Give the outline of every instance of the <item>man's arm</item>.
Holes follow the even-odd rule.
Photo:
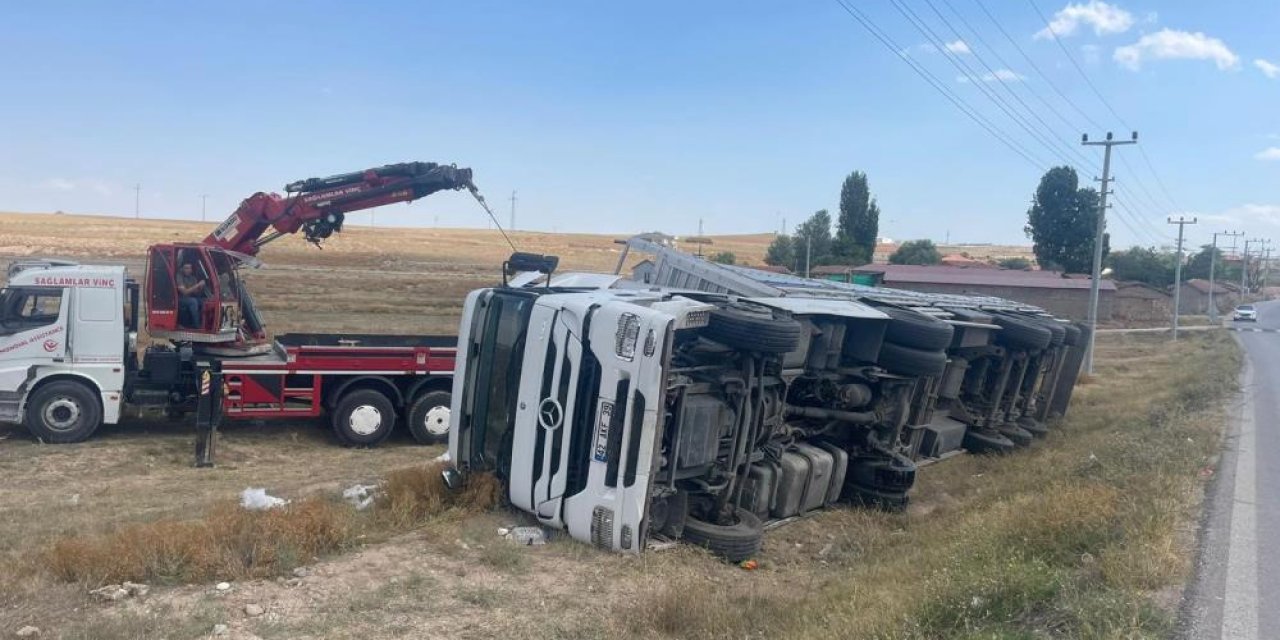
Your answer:
[[[178,285],[178,288],[181,295],[188,296],[198,292],[204,289],[206,285],[206,281],[200,280],[191,286]]]

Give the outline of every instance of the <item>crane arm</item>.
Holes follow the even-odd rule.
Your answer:
[[[477,194],[470,169],[427,162],[411,162],[389,165],[357,172],[297,181],[285,186],[286,195],[258,192],[244,200],[233,213],[203,240],[204,244],[251,256],[256,255],[262,245],[283,235],[302,232],[307,241],[317,244],[340,230],[346,213],[399,202],[409,202],[443,190],[467,189]]]

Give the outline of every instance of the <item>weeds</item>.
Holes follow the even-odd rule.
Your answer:
[[[127,580],[163,583],[190,582],[218,579],[241,579],[277,575],[325,555],[339,552],[358,543],[364,537],[397,533],[442,516],[489,509],[498,501],[497,481],[487,476],[475,476],[461,492],[449,492],[443,485],[438,463],[391,472],[383,486],[383,494],[369,513],[358,512],[346,503],[325,497],[308,497],[283,507],[262,511],[248,511],[231,502],[217,505],[202,518],[188,521],[164,520],[129,526],[107,535],[66,537],[55,542],[42,556],[42,565],[60,580],[94,585]]]

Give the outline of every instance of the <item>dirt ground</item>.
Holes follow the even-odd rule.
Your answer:
[[[990,509],[1011,518],[1008,506],[1036,494],[1048,460],[1074,475],[1084,468],[1074,449],[1053,452],[1069,439],[1052,440],[1019,461],[963,457],[923,470],[913,505],[905,515],[840,507],[773,531],[766,537],[759,571],[748,572],[685,546],[636,558],[599,553],[580,543],[554,538],[546,546],[523,548],[498,539],[497,528],[523,523],[521,516],[504,510],[464,519],[448,518],[343,555],[313,559],[297,575],[234,582],[222,592],[214,584],[156,585],[146,597],[107,604],[88,597],[88,585],[60,583],[50,576],[20,572],[63,535],[110,532],[128,524],[167,518],[195,518],[253,486],[289,500],[375,481],[391,470],[429,461],[443,449],[415,445],[402,433],[375,450],[342,449],[324,426],[313,422],[225,424],[215,470],[192,469],[192,425],[148,418],[106,429],[88,443],[66,446],[39,445],[19,426],[0,429],[0,637],[11,637],[24,625],[36,625],[44,638],[201,638],[226,624],[224,638],[727,637],[767,637],[740,619],[718,619],[720,610],[762,616],[838,591],[867,615],[819,620],[799,634],[810,637],[864,637],[860,628],[893,629],[926,593],[891,584],[895,572],[930,560],[906,541],[933,540],[952,546],[954,527],[964,526]],[[284,238],[262,252],[267,266],[251,275],[252,285],[272,331],[453,332],[465,291],[494,282],[506,250],[496,232],[461,230],[399,230],[351,228],[320,252],[294,238]],[[137,272],[146,246],[153,241],[197,239],[208,224],[0,213],[0,264],[14,257],[56,255],[89,261],[124,262]],[[1104,416],[1148,374],[1147,366],[1174,357],[1157,344],[1126,338],[1100,345],[1100,363],[1117,385],[1090,385],[1079,393],[1085,406]],[[609,270],[619,255],[609,236],[520,234],[514,237],[522,249],[560,254],[565,269]],[[745,256],[762,256],[769,235],[716,239],[717,247]],[[992,487],[1003,472],[1019,493],[1003,494]],[[943,583],[947,568],[929,578],[929,589]],[[877,560],[889,549],[897,564]],[[1030,628],[1052,630],[1032,618]]]

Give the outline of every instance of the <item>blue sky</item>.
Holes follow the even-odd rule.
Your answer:
[[[653,3],[375,2],[17,3],[0,26],[7,54],[0,59],[0,210],[133,214],[135,183],[140,183],[144,217],[200,218],[200,194],[208,194],[209,220],[220,220],[245,196],[302,178],[409,160],[451,162],[474,168],[477,182],[506,219],[507,197],[518,189],[517,227],[551,231],[693,233],[701,217],[707,233],[760,232],[793,225],[817,208],[836,208],[841,179],[851,170],[865,170],[882,209],[881,233],[894,238],[1024,243],[1025,210],[1043,167],[1017,155],[966,117],[834,1]],[[1170,212],[1199,215],[1203,224],[1188,230],[1191,243],[1207,241],[1209,231],[1233,227],[1259,237],[1280,232],[1280,65],[1280,3],[1264,0],[1232,3],[1035,0],[1061,41],[1122,119],[1139,130],[1144,159],[1134,146],[1117,149],[1120,211],[1109,218],[1115,245],[1168,243]],[[1126,136],[1126,130],[1082,79],[1027,0],[982,0],[995,22],[970,0],[898,0],[935,33],[944,53],[891,2],[858,2],[867,19],[959,98],[1046,164],[1100,162],[1100,148],[1079,148],[1079,133],[1103,134],[1084,117]],[[486,226],[481,209],[459,193],[378,210],[377,224]],[[982,94],[980,85],[1005,98],[1046,144],[1040,143]],[[1043,73],[1041,77],[996,27],[998,22]],[[1048,126],[1021,109],[1008,92],[1018,95]],[[983,61],[1005,80],[989,78]],[[974,69],[967,78],[953,64]]]

